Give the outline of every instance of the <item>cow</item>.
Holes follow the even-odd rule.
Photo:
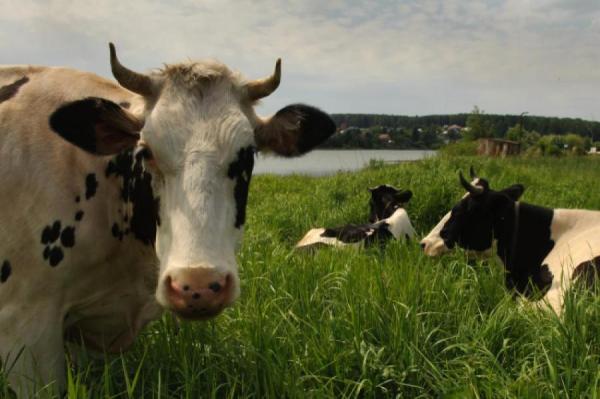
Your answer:
[[[218,61],[191,61],[173,64],[147,74],[132,71],[119,62],[114,45],[109,43],[111,67],[117,83],[90,73],[61,67],[9,66],[0,68],[0,232],[0,357],[9,371],[9,384],[22,397],[32,396],[37,388],[55,382],[53,389],[63,390],[65,382],[64,342],[71,339],[90,348],[115,353],[128,349],[143,326],[167,310],[184,319],[199,320],[212,319],[241,295],[235,254],[242,236],[249,188],[256,150],[292,158],[310,151],[336,131],[334,121],[319,109],[303,104],[290,104],[268,118],[258,117],[253,109],[258,100],[271,94],[280,84],[281,60],[277,60],[273,74],[263,79],[247,80]]]
[[[524,185],[516,184],[499,191],[491,189],[488,180],[474,176],[473,182],[469,182],[459,173],[460,182],[467,192],[464,196],[421,243],[424,252],[431,256],[439,255],[457,246],[475,253],[490,253],[495,242],[496,252],[503,264],[506,272],[506,287],[524,298],[538,298],[542,296],[559,316],[562,312],[565,291],[578,279],[588,286],[600,269],[600,211],[573,209],[553,209],[518,201],[525,190]]]
[[[409,190],[400,190],[388,185],[381,185],[369,189],[371,196],[369,203],[370,209],[369,224],[352,224],[331,228],[317,228],[309,230],[301,240],[296,244],[296,248],[301,249],[311,248],[322,245],[327,245],[339,247],[346,246],[370,246],[376,243],[383,244],[391,238],[397,239],[401,237],[412,238],[415,232],[404,206],[408,203],[413,193]]]

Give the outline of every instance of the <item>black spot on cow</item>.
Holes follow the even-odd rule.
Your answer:
[[[389,224],[383,222],[383,223],[356,225],[355,223],[333,228],[326,228],[324,232],[320,235],[323,237],[335,238],[344,243],[350,244],[364,241],[366,247],[375,244],[382,245],[393,238],[393,234],[389,231]]]
[[[61,222],[57,220],[52,225],[48,225],[43,229],[41,237],[41,244],[48,244],[53,243],[59,238],[61,230]]]
[[[600,271],[600,256],[588,261],[582,263],[577,266],[574,271],[572,277],[580,284],[587,288],[592,288],[598,285],[598,279]]]
[[[88,200],[95,195],[98,186],[98,182],[94,173],[91,173],[86,176],[86,180],[85,182],[86,186],[86,190],[85,194],[86,200]]]
[[[81,221],[84,215],[84,211],[80,210],[76,212],[75,216],[75,220],[77,221]]]
[[[67,248],[73,247],[75,244],[75,228],[71,226],[65,227],[62,232],[60,237],[62,245]]]
[[[7,281],[11,274],[12,269],[11,266],[10,261],[6,260],[2,263],[2,267],[0,269],[0,283],[4,283]]]
[[[158,199],[154,197],[151,185],[151,175],[144,170],[142,160],[136,160],[133,156],[133,150],[128,150],[121,153],[109,161],[105,171],[107,179],[113,176],[122,178],[121,193],[121,198],[123,202],[132,204],[132,214],[127,216],[129,222],[130,230],[133,234],[135,238],[148,245],[153,245],[155,240],[156,228],[159,223],[158,212]],[[116,230],[113,224],[113,236],[122,239],[124,232],[117,224]]]
[[[47,260],[49,258],[50,254],[50,246],[47,246],[44,248],[43,255],[44,260]]]
[[[21,86],[22,86],[30,80],[25,76],[8,85],[2,86],[0,88],[0,103],[6,101],[15,96],[18,92]]]
[[[53,247],[52,247],[49,253],[49,263],[51,267],[56,267],[63,259],[64,258],[64,254],[61,248],[57,246]]]
[[[78,203],[79,203],[81,199],[80,196],[76,196],[75,198],[75,202]]]
[[[235,227],[239,228],[245,223],[246,209],[249,188],[254,162],[254,157],[255,151],[254,147],[250,146],[239,150],[237,159],[229,165],[228,172],[228,177],[235,180],[234,192],[234,196],[236,203],[236,212]]]

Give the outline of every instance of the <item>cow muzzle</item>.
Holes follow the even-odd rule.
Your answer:
[[[178,267],[167,271],[161,280],[157,297],[159,303],[182,318],[193,320],[204,320],[212,318],[221,313],[224,308],[231,305],[239,294],[239,283],[236,276],[228,272],[224,273],[208,267]]]
[[[442,238],[437,239],[424,239],[419,243],[423,251],[427,256],[431,256],[433,257],[438,256],[448,251],[449,251]]]

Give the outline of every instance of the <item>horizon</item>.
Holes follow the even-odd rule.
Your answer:
[[[600,120],[600,102],[597,89],[600,85],[600,6],[596,0],[490,0],[469,4],[456,0],[406,1],[398,3],[386,0],[373,1],[337,0],[323,4],[315,0],[300,2],[265,0],[257,2],[225,0],[130,1],[126,3],[112,0],[91,4],[66,0],[0,0],[3,9],[11,11],[0,14],[0,39],[4,50],[0,55],[0,64],[27,64],[67,66],[96,73],[111,79],[108,54],[108,41],[114,42],[121,61],[130,68],[142,72],[185,59],[216,58],[251,79],[269,75],[278,56],[283,60],[282,82],[278,90],[257,107],[259,114],[270,114],[290,103],[303,102],[317,106],[332,114],[435,115],[467,113],[476,105],[489,114],[501,115],[527,112],[531,115],[577,118],[592,121]]]

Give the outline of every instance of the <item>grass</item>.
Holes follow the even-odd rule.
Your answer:
[[[183,323],[179,329],[168,315],[145,330],[132,350],[125,355],[92,361],[80,361],[78,367],[69,367],[68,398],[201,398],[266,397],[311,398],[332,397],[559,398],[599,397],[600,391],[600,297],[574,290],[567,299],[564,320],[532,308],[520,307],[503,288],[502,269],[490,262],[468,263],[461,252],[434,259],[423,256],[417,242],[391,242],[384,250],[324,249],[312,254],[293,252],[293,245],[310,227],[366,221],[368,213],[368,187],[384,183],[413,190],[414,196],[407,209],[418,232],[426,233],[462,194],[456,172],[473,164],[480,175],[489,178],[493,187],[500,188],[520,181],[527,187],[524,201],[554,207],[600,209],[600,159],[575,158],[526,160],[494,160],[438,157],[421,162],[387,166],[376,163],[364,171],[317,178],[298,176],[257,176],[252,181],[244,246],[239,255],[242,290],[241,300],[216,320],[205,323]]]

